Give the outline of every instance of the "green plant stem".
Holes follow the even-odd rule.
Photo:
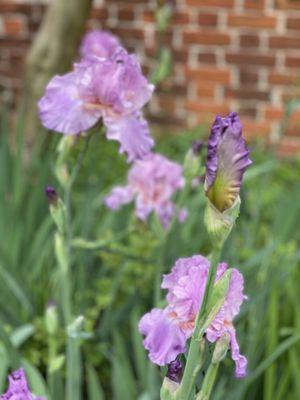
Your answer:
[[[89,135],[84,142],[84,146],[80,152],[77,159],[76,163],[69,180],[65,188],[64,199],[66,211],[65,234],[65,240],[67,260],[67,265],[64,271],[62,286],[63,294],[63,304],[65,323],[67,325],[71,323],[72,319],[72,309],[71,304],[72,304],[70,268],[71,261],[72,247],[72,228],[71,205],[71,195],[73,186],[83,161],[84,156],[87,150],[91,135]]]
[[[204,356],[199,344],[204,333],[203,328],[207,313],[207,307],[212,291],[218,265],[221,253],[221,248],[215,248],[212,253],[211,266],[210,268],[205,291],[201,307],[196,319],[194,333],[191,341],[183,377],[179,391],[179,395],[178,399],[182,400],[189,399],[194,386],[196,377],[204,361]]]
[[[53,335],[49,335],[48,340],[48,355],[47,376],[47,381],[49,386],[49,390],[52,397],[54,396],[55,392],[55,378],[54,374],[51,370],[51,366],[57,354],[57,344],[56,339]]]
[[[214,363],[212,361],[208,369],[204,380],[203,383],[201,391],[197,394],[196,399],[197,400],[209,400],[214,385],[218,370],[219,367],[219,363]]]
[[[75,181],[83,161],[84,156],[88,147],[91,136],[90,134],[86,139],[83,147],[78,156],[76,163],[69,180],[65,187],[65,194],[64,196],[66,212],[65,227],[65,235],[64,240],[66,260],[62,275],[62,288],[63,306],[65,326],[67,327],[72,321],[73,317],[72,308],[72,297],[71,276],[70,271],[72,256],[72,227],[71,204],[71,197],[73,185]],[[81,382],[80,378],[81,368],[80,345],[76,339],[68,337],[67,342],[67,372],[66,395],[66,400],[79,400],[81,397]]]

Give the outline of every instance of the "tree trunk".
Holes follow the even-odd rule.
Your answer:
[[[38,117],[37,107],[37,103],[42,95],[46,85],[52,76],[58,73],[62,73],[68,70],[76,54],[79,41],[84,31],[85,23],[90,11],[92,4],[92,0],[52,0],[47,10],[42,23],[29,52],[26,61],[24,98],[22,104],[22,109],[24,113],[24,128],[27,139],[27,143],[31,144],[41,129]]]

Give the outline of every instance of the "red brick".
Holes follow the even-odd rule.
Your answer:
[[[281,9],[285,9],[289,11],[290,10],[299,10],[300,8],[300,2],[297,0],[275,0],[275,7]]]
[[[211,52],[203,52],[201,51],[198,55],[198,59],[199,63],[212,64],[216,64],[216,54]]]
[[[197,85],[197,97],[198,95],[199,99],[206,98],[214,99],[215,97],[216,87],[217,86],[209,82],[198,82]]]
[[[247,87],[245,86],[246,87],[241,87],[237,89],[230,88],[226,88],[225,93],[226,98],[229,98],[243,100],[254,100],[269,101],[270,95],[268,91],[261,91]]]
[[[242,120],[243,128],[243,132],[246,139],[249,139],[256,136],[257,137],[264,136],[269,134],[271,130],[271,125],[269,121],[256,122],[250,119],[244,119]]]
[[[299,49],[300,45],[300,40],[299,36],[287,37],[289,36],[273,36],[269,38],[269,46],[270,48],[289,49]]]
[[[146,22],[150,22],[154,23],[155,21],[155,17],[154,12],[150,11],[145,11],[142,15],[142,19]]]
[[[171,24],[185,24],[189,22],[189,14],[186,12],[173,11],[171,19]],[[155,16],[154,12],[150,11],[145,11],[142,16],[143,20],[147,22],[151,22],[154,23],[155,21]]]
[[[157,113],[149,115],[151,119],[152,123],[157,124],[158,126],[158,130],[164,126],[168,126],[172,128],[172,132],[174,132],[174,129],[180,131],[178,130],[182,130],[182,128],[186,126],[184,118],[180,118],[175,116],[173,114],[162,112],[158,114]],[[165,133],[165,130],[163,130],[163,133]]]
[[[171,22],[171,24],[179,24],[179,25],[183,24],[187,24],[189,21],[189,14],[186,12],[182,12],[174,11],[172,15]]]
[[[191,111],[202,113],[207,114],[205,115],[212,114],[219,114],[224,116],[230,111],[230,107],[229,104],[224,103],[220,104],[214,102],[210,102],[206,101],[205,102],[197,101],[187,101],[187,109]]]
[[[264,118],[268,120],[280,120],[282,119],[284,114],[284,110],[283,107],[267,106],[266,107],[264,111]]]
[[[118,11],[118,19],[121,21],[133,21],[135,17],[134,10],[131,8],[120,8]]]
[[[22,16],[13,15],[15,16],[10,16],[4,17],[3,22],[4,33],[6,36],[13,37],[17,37],[24,36],[26,33],[26,26],[24,18],[22,18]]]
[[[28,49],[28,48],[30,44],[30,41],[27,37],[26,39],[22,38],[18,38],[18,40],[12,38],[1,38],[0,36],[0,48],[4,49],[5,48],[9,48],[10,51],[13,51],[17,49],[19,51],[26,49]]]
[[[300,18],[294,18],[292,17],[287,19],[287,28],[290,29],[296,30],[300,30]]]
[[[21,75],[22,77],[23,69],[23,65],[19,64],[18,66],[16,65],[13,66],[13,68],[8,64],[0,64],[0,75],[5,76],[5,78],[20,79]]]
[[[165,95],[159,94],[161,95],[157,98],[159,106],[163,111],[171,114],[175,114],[174,113],[176,109],[176,98],[168,96],[163,96]]]
[[[183,39],[184,43],[189,44],[195,44],[216,45],[226,45],[230,44],[230,36],[227,34],[221,33],[217,31],[206,31],[190,30],[192,31],[187,31],[183,32]]]
[[[296,83],[297,77],[297,73],[295,72],[285,73],[271,72],[269,75],[268,82],[272,84],[279,85],[285,85],[292,84]],[[299,67],[300,65],[300,58],[299,60]]]
[[[211,7],[215,7],[232,8],[234,5],[234,0],[186,0],[186,4],[189,6],[194,6],[199,7],[204,6]]]
[[[291,136],[300,137],[300,121],[296,122],[298,123],[289,124],[285,133],[285,135]]]
[[[256,9],[261,10],[265,8],[266,6],[266,0],[244,0],[244,8],[247,9]]]
[[[200,12],[198,19],[198,23],[200,26],[204,26],[213,27],[217,26],[217,18],[218,20],[217,14],[211,13]]]
[[[248,84],[257,83],[259,78],[258,73],[258,72],[249,71],[248,69],[246,70],[240,70],[239,73],[239,78],[240,82],[244,84]]]
[[[238,112],[241,117],[245,117],[256,118],[257,114],[257,109],[254,107],[244,107],[240,106]]]
[[[121,28],[117,27],[119,28],[111,28],[110,30],[122,40],[123,39],[134,39],[143,40],[145,36],[145,32],[141,29],[133,28],[129,29]]]
[[[285,65],[288,67],[299,68],[300,66],[300,56],[296,57],[298,56],[287,56],[285,61]]]
[[[242,34],[240,36],[240,46],[245,47],[259,47],[260,41],[260,39],[258,35]]]
[[[0,13],[19,13],[17,12],[29,14],[33,9],[39,7],[38,5],[31,6],[30,4],[27,4],[13,3],[10,1],[1,0],[0,3]]]
[[[181,50],[172,50],[172,57],[175,62],[179,62],[186,64],[188,61],[188,57],[189,55],[187,50],[183,49]]]
[[[91,12],[91,18],[93,19],[97,19],[101,22],[105,21],[108,17],[108,12],[107,8],[93,8]]]
[[[226,56],[226,60],[228,63],[240,65],[253,66],[275,66],[275,62],[276,62],[275,56],[271,55],[267,55],[243,53],[227,53]]]
[[[199,82],[207,81],[211,82],[215,82],[225,84],[230,84],[231,78],[231,71],[228,69],[223,69],[211,67],[200,67],[196,69],[191,69],[187,68],[186,73],[187,78],[195,80]]]
[[[228,19],[228,24],[229,26],[245,28],[254,28],[267,29],[271,29],[276,27],[277,19],[276,17],[271,17],[262,15],[260,16],[254,16],[247,14],[229,14]]]
[[[155,91],[155,92],[160,93],[164,93],[169,95],[170,96],[174,96],[174,95],[186,97],[187,95],[187,87],[185,84],[179,85],[181,84],[175,84],[171,81],[168,82],[166,79]]]

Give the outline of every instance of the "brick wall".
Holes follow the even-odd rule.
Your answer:
[[[300,97],[300,56],[300,0],[172,0],[174,8],[172,22],[162,38],[163,43],[172,50],[173,62],[172,76],[157,88],[157,92],[149,106],[149,111],[154,121],[174,126],[189,127],[210,121],[216,113],[224,114],[231,110],[240,111],[247,136],[261,135],[271,141],[279,141],[280,145],[279,149],[282,154],[293,154],[300,150],[300,112],[294,111],[281,137],[281,127],[286,105],[290,99]],[[22,71],[24,56],[39,25],[46,6],[43,0],[0,0],[0,101],[13,105],[22,87]],[[139,54],[147,73],[154,67],[157,50],[157,34],[154,14],[155,0],[95,0],[95,5],[88,23],[88,28],[102,28],[109,29],[121,38],[125,46]]]

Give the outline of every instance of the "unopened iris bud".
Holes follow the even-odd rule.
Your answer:
[[[230,337],[228,333],[225,333],[221,338],[217,340],[213,354],[212,358],[212,362],[215,364],[220,363],[225,357],[229,348],[230,342]]]
[[[183,372],[183,367],[182,362],[178,359],[176,359],[168,365],[168,371],[166,376],[171,380],[177,383],[180,383],[182,378]]]
[[[46,196],[50,205],[55,206],[57,205],[58,200],[58,196],[56,190],[51,186],[46,186],[45,191]]]
[[[223,212],[232,207],[239,195],[241,185],[243,176],[246,169],[252,162],[249,158],[249,152],[246,146],[245,140],[242,136],[242,126],[239,118],[237,114],[232,112],[224,118],[217,116],[212,128],[208,143],[208,152],[207,157],[205,182],[204,186],[206,195],[212,204],[221,212]]]
[[[205,146],[205,145],[204,141],[200,140],[195,140],[197,141],[193,141],[192,145],[192,149],[195,155],[199,155],[201,151]]]
[[[207,228],[212,240],[221,240],[220,246],[223,243],[229,234],[239,213],[240,201],[239,194],[245,169],[253,162],[249,158],[249,152],[242,134],[242,126],[239,118],[237,114],[232,112],[224,118],[217,116],[212,128],[208,143],[208,149],[206,167],[206,172],[204,186],[208,202],[205,219]]]
[[[56,303],[52,301],[51,302],[50,301],[46,310],[45,321],[46,329],[49,335],[53,335],[57,332],[58,326],[58,317]]]
[[[201,164],[200,153],[204,146],[204,142],[202,141],[194,141],[191,148],[190,149],[187,153],[184,162],[184,175],[187,179],[188,181],[192,181],[193,179],[199,175]]]
[[[230,233],[239,214],[240,206],[240,200],[239,195],[231,208],[221,212],[208,200],[205,210],[204,216],[204,220],[206,228],[209,234],[211,240],[214,246],[221,248]]]
[[[46,186],[45,191],[46,196],[48,200],[50,207],[50,212],[53,219],[58,229],[61,233],[65,231],[64,230],[66,215],[65,206],[63,202],[59,197],[55,189],[51,186]]]
[[[176,382],[172,380],[167,377],[165,377],[165,378],[162,385],[160,393],[160,399],[163,400],[174,400],[178,397],[176,395],[178,390],[180,386],[179,383]]]

